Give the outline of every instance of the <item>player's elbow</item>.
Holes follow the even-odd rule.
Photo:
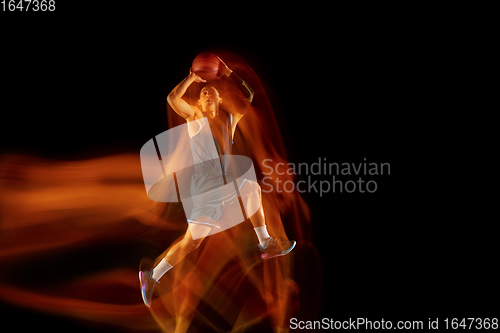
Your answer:
[[[171,108],[175,113],[179,114],[178,109],[177,103],[175,99],[170,95],[168,95],[167,98],[167,108],[169,104]]]
[[[172,108],[174,107],[174,103],[173,99],[171,95],[173,93],[170,93],[167,97],[167,104],[169,104]]]
[[[177,113],[179,112],[176,110],[180,109],[178,107],[179,103],[175,96],[172,96],[172,94],[169,94],[167,97],[167,105],[171,105],[169,106]]]
[[[182,118],[186,119],[186,120],[194,115],[194,113],[190,108],[190,107],[186,102],[181,99],[174,96],[170,94],[167,98],[167,105],[170,105],[171,109]]]

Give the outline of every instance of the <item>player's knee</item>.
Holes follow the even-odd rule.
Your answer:
[[[249,180],[246,180],[243,186],[244,187],[244,191],[243,191],[246,196],[256,196],[256,197],[260,196],[261,191],[261,187],[260,186],[257,182]]]

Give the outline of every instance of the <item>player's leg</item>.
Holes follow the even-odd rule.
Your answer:
[[[253,226],[259,241],[259,246],[261,250],[261,257],[264,259],[268,259],[273,257],[288,254],[295,246],[296,242],[292,240],[282,240],[270,236],[267,230],[266,222],[262,202],[261,189],[257,182],[246,180],[243,184],[240,190],[240,195],[244,203],[244,206],[248,214],[252,214],[249,218]]]
[[[206,235],[210,232],[211,228],[206,226],[194,223],[190,223],[188,228],[182,240],[173,245],[171,249],[165,255],[162,260],[165,260],[173,266],[182,260],[186,255],[195,250],[200,246]]]
[[[194,223],[190,223],[188,228],[181,240],[174,244],[171,248],[166,251],[167,253],[161,255],[162,259],[154,268],[150,269],[149,265],[141,265],[141,270],[139,273],[139,277],[141,284],[143,299],[146,306],[150,307],[155,290],[156,285],[164,274],[168,272],[172,267],[178,263],[188,254],[198,248],[211,229],[209,227]]]
[[[189,226],[181,240],[176,243],[165,253],[160,256],[163,259],[153,268],[152,278],[159,281],[162,276],[191,252],[195,250],[199,247],[206,236],[210,232],[211,228],[200,224],[193,223],[189,223]]]

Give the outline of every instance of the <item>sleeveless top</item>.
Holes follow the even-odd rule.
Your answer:
[[[231,155],[232,145],[231,119],[226,112],[220,111],[216,117],[212,118],[206,117],[195,121],[200,128],[198,132],[190,137],[191,149],[193,156],[195,172],[193,176],[193,181],[191,185],[191,189],[198,193],[205,192],[225,184],[225,169],[223,155]]]

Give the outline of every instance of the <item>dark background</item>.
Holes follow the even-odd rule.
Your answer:
[[[165,97],[172,88],[185,77],[194,56],[208,47],[232,51],[247,61],[263,82],[278,118],[291,161],[312,163],[325,156],[329,162],[359,163],[366,157],[368,162],[391,163],[391,176],[377,176],[377,193],[331,193],[320,198],[316,193],[303,195],[311,207],[313,241],[320,255],[322,267],[321,286],[322,300],[319,317],[426,320],[430,317],[463,316],[487,317],[493,309],[484,303],[492,289],[491,242],[477,243],[477,228],[464,230],[452,214],[447,203],[438,198],[445,196],[440,179],[450,176],[442,168],[439,135],[442,131],[435,113],[441,104],[434,99],[443,92],[437,89],[442,78],[450,39],[440,30],[429,32],[420,24],[403,24],[406,19],[338,22],[338,16],[318,17],[282,14],[270,15],[256,14],[249,19],[233,14],[208,25],[200,15],[187,15],[179,22],[170,16],[154,17],[146,10],[107,8],[85,10],[58,2],[56,13],[2,13],[2,150],[64,160],[73,160],[125,152],[138,152],[143,144],[153,136],[166,130]],[[66,319],[31,313],[40,329],[48,324],[73,329],[78,325]],[[6,307],[5,313],[20,314],[25,310]]]

